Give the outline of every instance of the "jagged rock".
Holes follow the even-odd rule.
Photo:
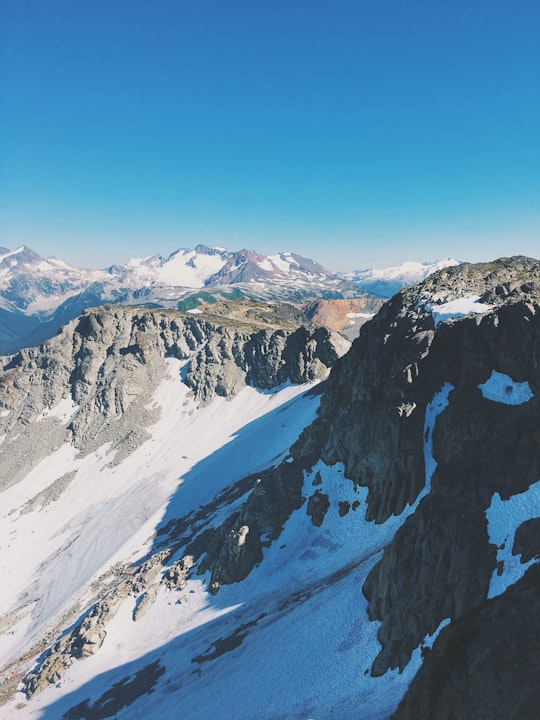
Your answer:
[[[300,464],[293,462],[283,462],[277,467],[264,472],[253,478],[253,489],[239,511],[230,516],[218,529],[206,533],[203,539],[194,546],[188,547],[188,552],[200,555],[205,548],[208,552],[199,564],[199,572],[211,571],[209,590],[215,594],[221,585],[240,581],[246,577],[254,566],[262,560],[263,535],[274,541],[279,535],[284,523],[293,511],[301,506],[305,500],[302,496],[303,470]]]
[[[328,495],[321,493],[319,490],[309,497],[306,510],[307,515],[311,517],[311,520],[314,526],[319,527],[322,525],[325,515],[330,505]]]
[[[173,589],[180,590],[184,588],[190,573],[195,564],[195,558],[191,555],[184,555],[181,559],[170,566],[164,575],[164,582],[167,588],[171,590]]]
[[[216,395],[230,397],[248,384],[266,390],[286,382],[301,383],[325,377],[332,363],[350,347],[344,338],[321,327],[297,327],[289,322],[283,327],[262,327],[260,317],[255,328],[237,321],[215,325],[204,319],[177,311],[111,306],[86,311],[80,318],[66,325],[61,333],[38,348],[25,349],[5,360],[0,378],[0,404],[9,414],[0,417],[0,434],[6,435],[0,456],[0,467],[3,487],[17,482],[40,460],[65,441],[72,442],[83,455],[109,442],[114,453],[113,462],[118,463],[148,438],[147,428],[158,420],[157,414],[148,407],[153,391],[165,373],[164,357],[175,357],[185,363],[182,379],[201,403],[207,403]],[[51,412],[61,401],[72,404],[74,413],[64,422]],[[40,433],[35,433],[34,422],[41,415]]]
[[[371,671],[378,676],[393,667],[405,667],[413,649],[447,617],[459,619],[484,602],[491,575],[496,566],[496,549],[488,543],[485,514],[495,491],[505,498],[525,490],[540,477],[540,312],[538,285],[540,262],[520,257],[484,265],[464,265],[437,272],[420,285],[403,291],[390,300],[370,323],[366,324],[348,354],[335,364],[323,395],[318,419],[302,435],[291,451],[297,459],[312,454],[330,464],[343,461],[350,480],[369,489],[367,519],[381,523],[413,503],[425,484],[424,451],[424,422],[427,405],[446,382],[453,384],[448,407],[438,417],[433,438],[433,454],[438,466],[432,479],[430,493],[407,520],[368,577],[363,590],[369,601],[369,616],[382,622],[379,639],[383,647]],[[528,382],[534,395],[528,403],[513,407],[485,399],[477,385],[486,382],[493,370],[509,375],[516,382]],[[465,295],[480,295],[480,301],[495,306],[486,313],[448,321],[436,327],[430,307],[436,297],[441,303]]]

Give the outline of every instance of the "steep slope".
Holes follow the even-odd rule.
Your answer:
[[[173,311],[110,307],[86,312],[41,348],[24,350],[7,359],[0,382],[1,470],[3,506],[1,575],[6,578],[1,599],[2,662],[15,662],[33,646],[33,654],[69,620],[124,576],[115,564],[140,552],[182,477],[181,513],[198,512],[225,486],[281,457],[292,440],[312,417],[319,395],[300,397],[305,390],[298,384],[318,381],[349,344],[323,328],[310,328],[291,323],[238,319],[215,325],[202,318]],[[220,456],[227,469],[221,479],[219,461],[208,462],[213,479],[195,468],[225,444]],[[90,633],[82,648],[95,646],[96,633]],[[220,500],[225,507],[235,499],[234,492]],[[16,666],[9,664],[8,678]]]
[[[540,500],[540,262],[519,257],[486,264],[449,267],[393,297],[361,331],[349,352],[334,363],[322,395],[286,388],[264,395],[245,382],[270,389],[284,378],[303,380],[319,375],[340,353],[327,332],[275,327],[239,337],[239,318],[225,331],[198,314],[171,318],[161,311],[129,311],[113,334],[100,314],[87,313],[58,343],[59,351],[29,351],[9,361],[4,378],[8,409],[20,418],[7,428],[10,445],[30,447],[42,464],[8,470],[15,483],[4,493],[6,538],[17,558],[38,528],[43,554],[20,568],[21,580],[10,591],[5,621],[8,673],[28,673],[7,711],[19,702],[21,718],[162,718],[182,711],[184,718],[390,718],[534,718],[538,700],[527,663],[535,663],[536,651],[526,629],[538,625],[540,606],[536,598]],[[62,497],[71,487],[79,514],[66,524]],[[505,658],[494,629],[513,644]],[[499,685],[521,703],[500,700]],[[103,528],[116,539],[102,551]],[[17,649],[36,643],[25,659]],[[58,371],[59,356],[73,359]],[[56,586],[66,566],[68,580]],[[273,404],[265,414],[260,399]],[[99,485],[99,503],[90,502]]]

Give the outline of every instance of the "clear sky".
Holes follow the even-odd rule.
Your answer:
[[[24,243],[44,255],[56,255],[76,264],[96,267],[203,242],[237,249],[248,247],[267,253],[291,249],[338,271],[453,256],[469,261],[519,253],[540,257],[540,1],[531,0],[0,0],[0,244],[12,248]]]

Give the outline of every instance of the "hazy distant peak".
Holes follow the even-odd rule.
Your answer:
[[[433,262],[420,262],[408,261],[398,265],[385,268],[373,268],[355,271],[345,276],[362,286],[367,291],[386,297],[393,295],[405,286],[414,284],[423,280],[431,274],[446,267],[451,267],[461,264],[457,259],[448,258]]]

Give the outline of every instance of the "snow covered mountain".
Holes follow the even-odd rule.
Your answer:
[[[214,248],[198,245],[195,250],[179,249],[166,258],[157,255],[131,260],[124,266],[113,265],[103,270],[90,270],[77,268],[55,258],[43,258],[24,246],[14,250],[0,249],[0,353],[14,352],[21,347],[37,344],[54,335],[60,326],[79,315],[84,309],[108,303],[160,307],[195,307],[205,302],[246,297],[261,300],[283,300],[301,302],[314,297],[341,297],[343,293],[354,293],[349,284],[313,261],[291,253],[266,256],[247,250],[232,252],[223,248]]]
[[[431,263],[407,262],[400,265],[381,269],[373,269],[361,270],[346,274],[347,278],[369,292],[385,298],[390,297],[405,287],[420,282],[433,273],[446,267],[452,267],[458,265],[460,261],[450,258]]]
[[[278,305],[256,311],[253,302],[236,305],[236,314],[218,322],[206,312],[117,307],[89,310],[40,348],[24,350],[5,362],[0,381],[1,556],[0,639],[2,712],[26,720],[155,719],[167,717],[277,720],[281,718],[387,719],[489,717],[493,720],[536,719],[540,693],[535,675],[540,661],[536,631],[540,629],[540,421],[540,263],[524,257],[484,264],[450,267],[395,295],[364,327],[350,349],[342,336],[301,324]]]
[[[165,257],[158,255],[132,259],[125,266],[113,265],[100,271],[77,268],[55,258],[43,258],[28,248],[20,247],[13,251],[0,247],[0,354],[14,352],[23,347],[39,344],[54,335],[62,325],[76,317],[85,309],[106,303],[187,309],[222,300],[248,298],[260,301],[282,301],[306,304],[313,300],[369,299],[365,311],[370,315],[380,307],[380,298],[370,297],[372,292],[385,297],[424,276],[439,265],[421,266],[415,272],[392,269],[385,271],[364,271],[347,275],[330,272],[314,261],[289,252],[265,256],[252,250],[230,251],[224,248],[199,245],[193,250],[180,249]],[[364,317],[342,317],[342,325],[351,337],[356,335]],[[339,302],[331,311],[335,316],[340,306]]]

